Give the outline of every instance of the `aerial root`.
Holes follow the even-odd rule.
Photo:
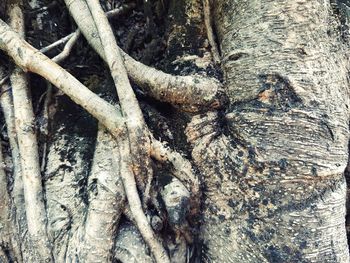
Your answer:
[[[119,48],[124,60],[124,64],[128,75],[135,83],[141,87],[144,92],[155,99],[175,105],[186,111],[195,112],[211,109],[216,109],[224,107],[227,103],[227,97],[224,91],[222,83],[215,79],[200,75],[180,76],[171,75],[151,67],[145,65],[135,60]],[[99,33],[89,8],[84,0],[65,0],[66,5],[82,33],[92,47],[106,62],[109,57],[110,53],[106,56],[101,40]],[[84,17],[84,19],[79,18]]]
[[[30,94],[28,88],[26,74],[18,67],[16,67],[10,77],[12,88],[15,123],[19,149],[19,153],[21,157],[21,169],[24,191],[24,196],[27,225],[30,239],[33,245],[35,250],[41,258],[48,262],[52,262],[52,254],[50,242],[47,233],[47,218],[44,200],[39,162],[39,157],[34,124],[35,120]],[[24,36],[24,20],[22,11],[20,8],[21,0],[11,6],[9,17],[10,17],[11,25],[18,33]]]
[[[102,9],[98,0],[86,0],[96,26],[105,54],[108,54],[107,61],[117,91],[122,113],[125,118],[127,132],[123,138],[118,138],[121,159],[120,166],[122,179],[130,210],[138,228],[145,241],[148,245],[157,263],[166,262],[170,262],[169,258],[164,248],[153,231],[142,208],[141,200],[137,190],[136,180],[139,179],[139,183],[146,179],[145,185],[138,185],[144,191],[147,199],[150,186],[152,173],[149,155],[149,131],[143,118],[143,115],[133,90],[129,81],[125,67],[111,27]],[[140,160],[144,160],[141,165]]]
[[[129,146],[128,139],[125,135],[123,139],[118,140],[119,148],[118,146],[119,153],[115,152],[114,154],[120,156],[121,159],[120,164],[120,172],[128,202],[131,214],[130,218],[131,217],[135,223],[139,230],[142,236],[149,247],[157,263],[164,262],[170,262],[167,254],[163,246],[154,233],[146,216],[142,209],[142,204],[138,193],[133,171],[132,172],[131,166],[130,151]]]
[[[207,36],[209,43],[211,47],[211,51],[213,59],[215,63],[220,64],[221,62],[218,45],[217,44],[215,40],[212,23],[212,16],[210,10],[210,0],[203,0],[204,18],[204,20],[207,32]]]
[[[192,165],[189,160],[185,158],[179,153],[169,148],[166,144],[159,141],[153,138],[151,146],[151,156],[155,159],[160,162],[167,162],[173,165],[173,173],[174,177],[178,179],[187,189],[191,195],[191,211],[194,215],[199,209],[200,188],[200,184]]]
[[[145,156],[149,164],[151,157],[159,161],[172,163],[174,169],[173,174],[190,191],[193,211],[199,211],[199,197],[200,189],[198,180],[190,162],[180,155],[152,137],[143,119],[139,104],[127,79],[126,73],[147,90],[149,94],[156,98],[177,105],[190,105],[194,107],[221,107],[225,101],[225,96],[220,83],[216,80],[197,76],[173,76],[146,66],[134,60],[125,53],[116,58],[112,58],[108,63],[114,80],[118,82],[117,90],[119,94],[122,113],[114,106],[105,101],[89,90],[65,70],[27,43],[0,19],[0,48],[8,53],[21,68],[26,71],[31,71],[44,77],[70,97],[74,101],[83,107],[102,123],[115,138],[122,141],[125,153],[122,157],[126,158],[122,162],[123,182],[132,215],[144,238],[158,262],[169,262],[169,258],[161,244],[156,237],[142,209],[142,202],[137,190],[135,178],[138,169],[144,169],[142,161]],[[104,49],[107,54],[118,53],[120,50],[116,44],[113,34],[104,32],[106,27],[106,22],[98,31],[100,36],[104,36],[105,47],[112,43],[112,50]],[[68,50],[74,44],[73,40],[66,45]],[[97,1],[89,0],[90,4],[97,5]],[[101,13],[96,16],[95,21],[101,21],[98,17]],[[71,39],[75,34],[69,36],[65,41]],[[157,76],[148,78],[146,77],[154,74]],[[166,86],[158,85],[164,81]],[[135,168],[135,162],[141,166]],[[22,51],[19,57],[18,50]],[[184,96],[180,95],[187,90]],[[125,62],[126,68],[122,67]],[[89,10],[96,10],[94,7]],[[120,83],[121,75],[123,79]],[[146,172],[151,173],[151,169]]]

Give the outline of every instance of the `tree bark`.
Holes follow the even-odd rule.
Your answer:
[[[167,10],[164,28],[166,58],[160,63],[167,73],[144,65],[122,52],[124,66],[109,60],[111,68],[122,68],[124,83],[129,82],[126,75],[143,89],[144,94],[134,97],[135,87],[127,87],[135,108],[143,110],[136,116],[147,130],[147,139],[142,156],[150,159],[138,162],[141,170],[147,163],[154,171],[150,192],[150,203],[142,203],[145,192],[143,184],[136,185],[130,176],[135,165],[130,158],[130,150],[137,154],[138,135],[131,136],[123,127],[129,122],[128,130],[135,126],[135,118],[124,119],[135,114],[129,107],[128,114],[120,114],[109,73],[104,71],[93,84],[73,77],[73,70],[69,73],[22,40],[1,19],[0,24],[0,47],[21,67],[45,77],[73,99],[56,92],[48,109],[48,135],[39,141],[40,166],[37,143],[23,147],[20,131],[35,137],[35,129],[27,131],[19,126],[29,115],[30,127],[35,123],[32,112],[18,118],[20,110],[32,108],[30,103],[23,105],[15,99],[13,116],[12,93],[5,93],[6,83],[2,88],[1,98],[10,146],[0,154],[0,162],[12,163],[13,171],[0,168],[0,262],[44,262],[52,251],[52,262],[163,262],[168,255],[171,262],[188,262],[195,247],[202,252],[191,257],[191,262],[350,262],[345,225],[346,185],[344,171],[348,163],[349,117],[349,44],[331,1],[309,0],[286,1],[256,0],[180,0],[164,1],[146,1],[145,25],[154,30],[152,3],[157,3]],[[19,150],[27,153],[26,158],[34,158],[37,195],[42,196],[37,217],[47,219],[47,226],[40,224],[43,239],[37,239],[50,251],[41,256],[35,254],[27,232],[32,224],[29,202],[17,177],[23,173],[26,180],[30,179],[29,166],[18,154]],[[87,41],[104,60],[110,59],[103,49],[99,33],[85,0],[65,0],[67,5]],[[178,137],[171,141],[175,149],[171,150],[160,142],[162,136],[148,134],[155,131],[160,134],[165,130]],[[182,113],[151,100],[145,96],[171,104],[192,113]],[[125,30],[119,21],[113,24],[114,31]],[[117,90],[121,84],[117,72],[114,77]],[[43,139],[47,145],[47,153],[41,153]],[[191,151],[187,161],[179,152]],[[223,78],[216,69],[217,63],[221,63]],[[131,100],[124,98],[122,107],[127,108]],[[13,95],[18,97],[18,87],[13,86]],[[126,192],[129,185],[133,187],[132,196]],[[201,190],[201,211],[197,210]],[[141,220],[146,232],[139,230]],[[113,44],[113,52],[119,50],[113,40]],[[196,164],[197,177],[191,164]],[[100,1],[106,5],[115,1]],[[182,125],[190,119],[186,129]],[[47,26],[44,19],[40,27]],[[88,70],[84,76],[92,77]],[[198,180],[203,186],[199,191]],[[22,236],[25,241],[17,243]]]
[[[222,134],[213,133],[194,140],[193,158],[204,176],[205,186],[204,220],[201,230],[204,246],[203,262],[349,262],[349,254],[344,226],[346,185],[343,174],[347,162],[348,152],[349,92],[347,50],[343,44],[337,28],[338,24],[328,1],[256,1],[217,1],[214,6],[216,27],[222,54],[222,62],[230,104],[226,117],[227,127]],[[203,129],[204,118],[199,122],[193,121],[189,128],[189,133]]]

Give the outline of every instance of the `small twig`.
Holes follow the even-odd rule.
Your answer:
[[[106,12],[107,19],[108,18],[114,18],[121,15],[126,13],[132,9],[136,7],[136,4],[132,2],[132,3],[125,4],[121,6],[120,7]]]
[[[43,53],[45,53],[62,44],[66,43],[62,52],[52,58],[53,61],[57,63],[61,63],[62,61],[68,57],[73,47],[79,38],[81,34],[81,32],[78,28],[74,33],[72,33],[61,39],[53,43],[48,46],[41,49],[39,50]],[[107,12],[106,14],[108,18],[112,18],[125,13],[135,6],[135,3],[129,3],[131,4],[124,5],[116,9]]]
[[[64,44],[70,41],[70,39],[74,38],[78,38],[77,35],[78,34],[80,35],[81,32],[80,29],[77,29],[76,31],[64,37],[49,45],[45,47],[40,49],[40,52],[45,53],[46,53],[60,45]],[[120,15],[124,14],[131,9],[135,7],[135,3],[131,3],[129,4],[123,5],[120,7],[110,11],[106,12],[107,17],[110,18],[114,18]],[[71,44],[73,46],[75,42]]]
[[[57,2],[56,1],[52,1],[49,5],[39,8],[35,8],[32,10],[28,12],[28,14],[33,15],[44,12],[50,9],[51,8],[55,7],[57,4]]]
[[[54,62],[59,63],[61,62],[68,57],[73,47],[81,35],[80,30],[77,30],[73,35],[68,41],[65,46],[63,50],[60,54],[57,55],[53,58],[52,59]]]
[[[68,41],[76,34],[78,30],[76,30],[76,31],[70,34],[65,37],[64,37],[57,41],[39,50],[41,51],[39,52],[46,53],[56,47],[67,42]]]
[[[43,20],[42,22],[43,14],[38,12],[36,14],[36,21],[38,28],[38,29],[42,30],[43,28]],[[32,9],[36,10],[40,9],[40,4],[38,0],[30,0],[32,1],[28,1],[28,2]]]
[[[213,58],[213,59],[216,64],[220,64],[221,61],[218,47],[217,43],[216,43],[213,31],[212,24],[212,20],[210,9],[210,0],[203,0],[204,18],[204,20],[207,32],[207,36],[209,43],[211,47],[211,51]]]

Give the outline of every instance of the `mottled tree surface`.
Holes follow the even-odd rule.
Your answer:
[[[215,8],[215,20],[222,52],[223,67],[230,106],[226,114],[227,126],[222,135],[212,135],[203,141],[195,141],[194,158],[204,174],[206,187],[204,238],[208,253],[208,262],[214,259],[218,262],[343,262],[349,262],[344,220],[346,187],[343,172],[347,164],[348,119],[349,96],[347,62],[347,48],[343,43],[333,11],[327,1],[219,1]]]
[[[0,2],[0,63],[1,141],[2,149],[0,173],[0,262],[174,262],[254,263],[267,262],[350,262],[345,220],[348,172],[349,112],[349,31],[350,3],[346,0],[210,0],[175,0],[99,1],[109,20],[109,26],[96,0],[24,1],[8,0]],[[43,48],[59,40],[55,47]]]

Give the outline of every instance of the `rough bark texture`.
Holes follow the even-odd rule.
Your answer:
[[[346,51],[340,40],[336,21],[328,1],[267,1],[262,0],[246,1],[230,1],[215,2],[215,23],[222,53],[223,66],[230,103],[230,109],[226,115],[227,129],[210,133],[211,128],[203,128],[205,121],[202,117],[199,124],[194,119],[187,132],[202,131],[205,135],[193,141],[194,145],[193,157],[204,176],[205,185],[204,222],[201,230],[204,246],[203,262],[349,262],[349,255],[344,227],[346,186],[343,173],[347,163],[348,119],[349,94],[347,72]]]
[[[346,14],[345,0],[303,0],[221,0],[211,1],[211,18],[204,23],[204,9],[208,12],[208,0],[145,1],[145,25],[152,31],[157,10],[152,10],[152,4],[158,2],[167,10],[164,16],[165,59],[159,63],[170,75],[137,62],[126,54],[122,54],[128,76],[143,88],[144,94],[132,85],[138,96],[133,97],[134,104],[140,103],[147,124],[155,135],[150,137],[149,156],[155,175],[152,181],[151,204],[142,206],[137,194],[143,194],[132,179],[132,163],[124,118],[115,104],[110,101],[113,80],[105,77],[111,72],[101,70],[103,63],[98,64],[101,76],[90,76],[89,67],[83,68],[81,75],[90,77],[85,81],[72,77],[77,68],[69,68],[69,73],[25,42],[0,19],[0,46],[21,68],[41,74],[68,95],[53,91],[52,103],[47,104],[45,151],[39,136],[39,151],[42,162],[35,160],[36,180],[42,180],[45,207],[36,212],[46,211],[48,243],[52,249],[53,262],[155,262],[152,240],[160,240],[173,263],[194,262],[350,262],[345,229],[345,205],[346,185],[343,173],[348,162],[349,112],[348,45],[342,43],[348,39],[346,23],[340,26],[333,3],[341,3],[342,8],[338,13]],[[6,92],[0,97],[11,148],[3,147],[4,157],[0,156],[0,164],[12,158],[13,172],[0,168],[0,262],[39,262],[48,257],[36,255],[28,235],[27,222],[33,224],[26,216],[24,204],[30,199],[23,197],[20,162],[24,163],[23,174],[28,176],[28,165],[20,158],[15,127],[23,117],[14,122],[12,93]],[[99,34],[85,0],[65,0],[83,35],[102,58],[106,59]],[[217,39],[223,73],[224,84],[206,75],[222,78],[211,61],[210,46]],[[196,231],[198,208],[197,198],[203,190],[199,236],[202,243],[201,255],[191,256],[195,247],[199,247],[197,238],[190,235]],[[192,151],[192,159],[187,161],[184,156],[159,141],[167,137],[176,150],[186,152],[189,147],[185,142],[183,124],[192,117],[185,131]],[[146,98],[145,94],[187,110],[204,112],[195,117]],[[35,142],[24,151],[37,160],[37,147]],[[223,84],[230,101],[228,109],[219,111],[226,101],[221,94]],[[29,109],[32,104],[17,103],[14,111]],[[119,35],[124,30],[118,21],[114,34]],[[102,90],[108,93],[108,101],[96,94]],[[194,160],[202,177],[198,178],[191,161]],[[21,129],[25,133],[35,137],[34,129]],[[123,186],[133,187],[132,195],[126,193]],[[25,113],[30,117],[28,127],[33,127],[33,114]],[[45,21],[37,22],[40,28],[45,27]],[[106,5],[120,1],[100,1]],[[10,85],[0,84],[2,92]],[[135,207],[137,211],[145,210],[145,214],[136,214]],[[212,36],[209,45],[206,33]],[[124,108],[130,102],[124,98]],[[208,29],[213,21],[216,27]],[[19,92],[13,87],[16,97]],[[340,20],[348,21],[344,15]],[[124,82],[128,82],[124,71]],[[35,6],[41,8],[38,0]]]

